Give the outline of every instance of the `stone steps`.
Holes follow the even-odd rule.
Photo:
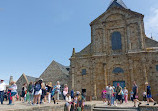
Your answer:
[[[138,111],[138,108],[126,107],[94,107],[93,111]]]

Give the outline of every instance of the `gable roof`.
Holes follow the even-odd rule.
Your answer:
[[[115,10],[113,9],[118,10],[119,10],[123,11],[127,13],[133,14],[133,15],[138,17],[139,16],[144,17],[144,15],[140,13],[133,11],[127,8],[125,4],[124,4],[122,0],[112,0],[112,1],[106,11],[94,20],[90,23],[90,26],[97,22],[97,21],[103,17],[108,13],[112,11],[110,10]]]
[[[107,10],[113,7],[116,7],[128,9],[127,7],[122,0],[112,0],[108,8],[107,9]]]
[[[26,74],[26,77],[28,81],[28,82],[32,82],[30,81],[35,82],[37,78],[36,77],[28,76]]]
[[[145,40],[146,48],[153,47],[158,47],[158,41],[152,39],[147,37],[145,37]]]
[[[69,71],[70,67],[69,66],[65,66],[53,60],[53,62],[55,62],[63,73],[67,75],[69,75]]]

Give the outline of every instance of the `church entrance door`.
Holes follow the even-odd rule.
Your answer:
[[[116,89],[117,85],[118,82],[123,89],[125,86],[125,81],[113,81],[113,85]]]

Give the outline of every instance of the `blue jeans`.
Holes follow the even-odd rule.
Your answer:
[[[0,96],[1,104],[3,104],[4,98],[4,91],[0,91]]]
[[[114,105],[115,97],[113,95],[111,99],[111,104]]]
[[[8,95],[9,103],[10,104],[12,104],[11,93],[11,91]]]

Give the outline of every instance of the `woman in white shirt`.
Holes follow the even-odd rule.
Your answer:
[[[65,98],[66,102],[66,106],[68,110],[69,111],[70,111],[71,107],[71,101],[72,103],[71,97],[68,93]]]

